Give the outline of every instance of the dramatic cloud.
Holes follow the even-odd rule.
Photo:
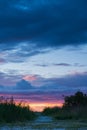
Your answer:
[[[56,103],[58,99],[61,100],[63,95],[71,94],[79,90],[83,91],[87,91],[87,62],[86,58],[87,52],[87,0],[0,0],[0,94],[4,95],[5,94],[13,95],[18,100],[25,99],[31,102],[49,102],[51,101]],[[80,73],[73,73],[78,72]]]
[[[70,0],[72,1],[66,0],[52,0],[48,1],[42,0],[34,0],[30,1],[26,0],[15,0],[10,1],[6,0],[0,0],[0,48],[6,50],[11,49],[15,46],[16,48],[19,43],[19,45],[25,42],[27,42],[27,44],[28,48],[30,44],[34,45],[38,48],[53,47],[58,47],[66,45],[76,45],[83,44],[87,43],[87,6],[87,1],[85,0]],[[32,53],[38,53],[36,52],[38,51],[34,52]]]
[[[42,83],[42,85],[37,87],[29,82],[30,78],[29,77],[31,76],[26,76],[29,78],[25,80],[23,79],[22,79],[15,84],[17,85],[9,87],[0,85],[0,96],[4,95],[5,97],[9,97],[13,96],[16,101],[24,101],[26,104],[26,102],[31,103],[43,103],[48,102],[54,104],[52,103],[56,103],[61,102],[62,104],[65,95],[68,95],[73,94],[77,91],[80,90],[84,92],[86,92],[87,90],[87,72],[83,72],[85,73],[76,73],[71,75],[67,75],[67,76],[59,78],[57,77],[55,78],[51,78],[47,79],[37,76],[36,80],[36,84],[37,83],[39,84],[41,81]],[[35,80],[31,81],[33,82],[34,81],[35,83]]]
[[[85,90],[83,89],[87,90],[87,72],[83,72],[85,73],[77,73],[70,75],[68,75],[64,77],[58,78],[54,78],[50,80],[51,86],[53,83],[54,87],[55,85],[62,86],[62,91],[64,86],[65,87],[66,87],[67,92],[68,91],[73,89],[80,90],[78,89]]]
[[[15,84],[12,88],[11,86],[11,91],[17,90],[19,91],[20,89],[20,92],[24,91],[28,92],[26,90],[34,92],[39,92],[37,91],[46,92],[53,92],[51,91],[59,92],[63,92],[76,91],[80,89],[83,90],[87,90],[87,72],[83,72],[85,73],[77,73],[69,75],[66,75],[65,77],[47,78],[43,78],[39,76],[27,76],[23,77],[23,79],[18,80],[20,81],[16,81],[16,79],[15,79],[16,84],[15,82],[16,86]],[[8,80],[12,80],[7,82],[13,82],[15,77],[14,75],[13,77],[14,78],[8,77],[10,78],[7,77]],[[5,84],[4,87],[6,87]]]
[[[32,87],[30,83],[25,80],[22,80],[18,82],[16,86],[16,89],[23,90],[28,90],[32,89]]]

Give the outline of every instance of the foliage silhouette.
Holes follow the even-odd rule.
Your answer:
[[[25,106],[20,105],[22,104],[16,105],[13,98],[12,96],[10,99],[5,99],[4,97],[0,97],[0,122],[11,122],[22,121],[33,120],[36,116],[34,112],[30,110],[31,109],[27,106],[28,107]]]
[[[53,118],[58,119],[63,119],[61,120],[68,119],[86,119],[87,121],[87,95],[82,93],[82,92],[79,91],[74,94],[76,95],[67,96],[66,95],[64,99],[64,103],[62,107],[62,108],[57,107],[51,108],[45,108],[42,113],[46,115],[52,116]]]
[[[74,107],[87,106],[87,95],[82,93],[83,92],[78,91],[77,93],[74,94],[76,95],[66,96],[64,100],[65,100],[63,107]]]

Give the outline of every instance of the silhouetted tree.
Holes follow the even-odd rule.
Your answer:
[[[87,95],[82,93],[82,92],[79,91],[74,94],[76,95],[66,96],[64,100],[65,100],[64,105],[62,106],[67,107],[72,107],[83,106],[87,106]]]

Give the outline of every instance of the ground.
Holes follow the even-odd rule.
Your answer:
[[[72,120],[66,120],[62,121],[64,120],[60,121],[62,120],[56,121],[52,119],[53,118],[47,116],[43,116],[39,115],[37,119],[35,121],[23,123],[19,123],[7,124],[1,124],[0,129],[1,130],[87,130],[87,122],[86,122],[79,120],[80,121],[76,120],[78,121]]]

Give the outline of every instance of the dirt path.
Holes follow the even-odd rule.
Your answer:
[[[87,130],[87,123],[83,122],[75,121],[70,121],[72,120],[68,121],[70,120],[66,121],[68,120],[60,121],[54,121],[51,117],[47,116],[39,115],[37,119],[35,121],[23,123],[9,124],[7,124],[0,126],[0,130]]]
[[[42,115],[38,116],[38,117],[35,121],[35,123],[48,123],[49,122],[50,123],[54,120],[52,118],[48,116],[43,116]]]

